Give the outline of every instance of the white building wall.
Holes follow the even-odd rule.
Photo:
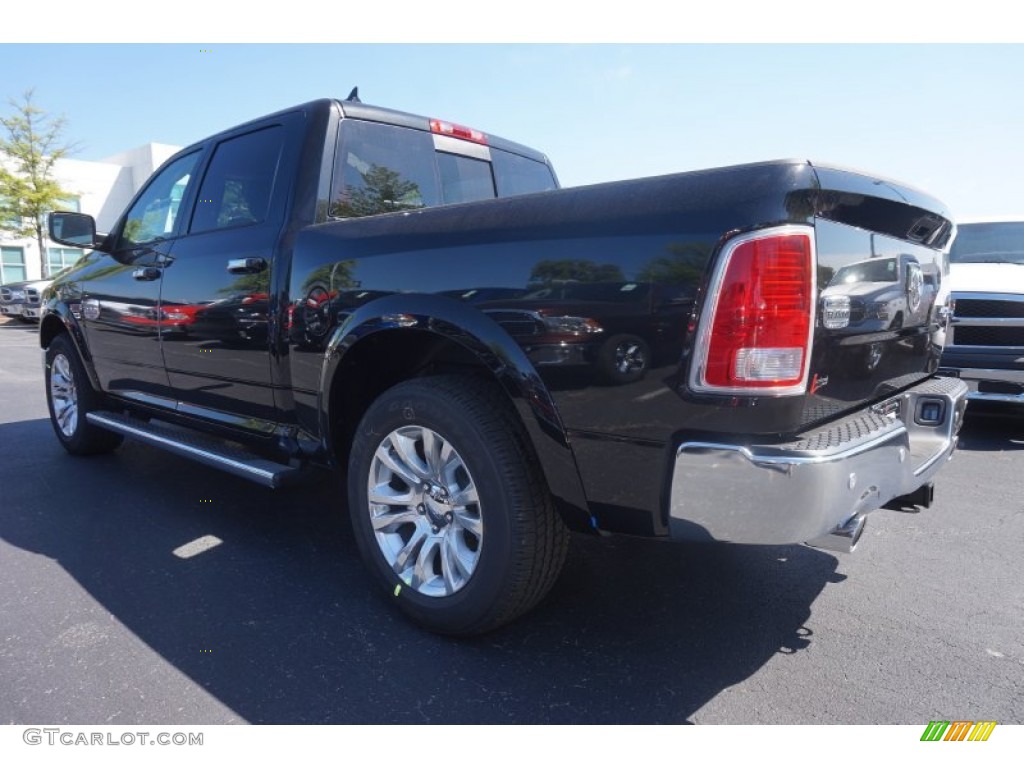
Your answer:
[[[54,175],[61,185],[79,199],[80,212],[92,215],[96,219],[98,232],[109,231],[132,197],[158,167],[180,148],[169,145],[151,143],[118,154],[98,162],[69,159],[58,160],[54,169]],[[39,279],[42,275],[42,260],[35,238],[14,237],[8,232],[0,231],[0,246],[22,248],[25,256],[27,279]],[[47,247],[56,245],[48,241]]]

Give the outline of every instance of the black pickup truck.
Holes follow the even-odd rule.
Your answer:
[[[373,577],[411,618],[436,631],[461,635],[489,630],[527,611],[549,591],[565,558],[569,529],[685,540],[768,544],[803,543],[850,552],[873,509],[931,503],[932,478],[954,449],[966,399],[962,381],[935,377],[947,318],[946,247],[954,228],[939,201],[879,177],[794,161],[777,161],[561,190],[546,157],[526,147],[458,125],[347,101],[324,99],[288,109],[210,137],[179,152],[153,175],[109,234],[97,234],[90,216],[53,213],[49,231],[56,242],[95,249],[47,291],[40,330],[46,361],[46,391],[57,438],[74,455],[113,450],[126,435],[276,488],[300,478],[308,467],[341,468],[347,479],[347,507],[361,553]],[[918,310],[896,323],[862,323],[857,294],[831,279],[846,266],[874,258],[912,263],[933,282],[898,281]]]

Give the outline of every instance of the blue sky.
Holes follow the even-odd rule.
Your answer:
[[[533,146],[549,155],[566,186],[792,156],[858,168],[922,187],[945,201],[957,218],[1024,214],[1024,101],[1020,97],[1024,45],[736,44],[221,44],[204,42],[185,44],[0,44],[0,97],[6,99],[34,86],[38,104],[69,119],[68,137],[81,143],[80,159],[97,159],[149,141],[182,145],[261,114],[321,96],[344,97],[355,84],[365,102],[459,122]]]

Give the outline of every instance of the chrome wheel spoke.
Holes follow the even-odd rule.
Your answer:
[[[422,438],[423,450],[430,479],[437,481],[441,480],[440,473],[443,465],[442,464],[441,456],[442,450],[447,444],[439,435],[428,429],[422,430]]]
[[[390,443],[386,440],[378,449],[376,455],[377,460],[401,480],[411,487],[415,486],[419,483],[420,479],[408,466],[396,456],[393,457],[389,449]]]
[[[454,593],[468,577],[457,556],[453,551],[453,547],[450,536],[446,536],[443,541],[441,549],[442,567],[442,575],[446,593]]]
[[[442,552],[446,583],[450,581],[460,585],[471,576],[476,565],[477,553],[467,548],[460,532],[452,531],[445,539]]]
[[[397,554],[392,564],[393,568],[399,573],[406,571],[412,558],[416,557],[424,541],[427,537],[426,532],[419,527],[417,527],[414,533],[402,548]]]
[[[57,419],[61,427],[66,429],[67,426],[71,419],[75,414],[75,407],[70,403],[69,403],[63,407],[57,415]]]
[[[482,521],[479,517],[468,512],[465,508],[453,510],[454,521],[458,526],[467,531],[478,539],[482,538],[483,530],[483,526]]]
[[[78,410],[77,391],[69,360],[64,354],[57,354],[51,364],[49,389],[54,418],[61,433],[66,437],[72,437],[77,429],[77,414]]]
[[[467,485],[454,493],[451,499],[451,505],[454,507],[465,507],[470,505],[474,505],[479,503],[477,492],[475,485],[470,481]]]
[[[415,446],[421,430],[417,428],[410,430],[402,430],[394,432],[389,436],[388,441],[394,451],[396,464],[400,462],[403,467],[406,476],[410,475],[418,480],[426,480],[430,479],[429,469],[423,462],[416,453]]]
[[[404,525],[411,524],[415,525],[420,516],[415,510],[403,509],[398,511],[391,511],[375,514],[371,519],[372,526],[376,532],[392,533],[396,532],[398,528]]]
[[[438,539],[430,536],[419,550],[412,576],[412,587],[420,589],[430,584],[435,577],[433,566],[439,543]]]
[[[397,490],[387,483],[383,483],[369,488],[368,499],[371,504],[394,505],[408,506],[414,504],[416,499],[415,495],[412,490]]]

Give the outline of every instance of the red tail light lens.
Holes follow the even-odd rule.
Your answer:
[[[809,228],[787,227],[744,237],[729,247],[709,294],[714,302],[709,320],[704,323],[694,384],[696,389],[731,391],[752,390],[766,394],[794,394],[805,390],[814,315],[814,258],[812,232]]]
[[[486,134],[474,129],[440,120],[432,119],[430,122],[430,127],[432,132],[437,134],[450,136],[482,144],[487,144],[488,142]]]

